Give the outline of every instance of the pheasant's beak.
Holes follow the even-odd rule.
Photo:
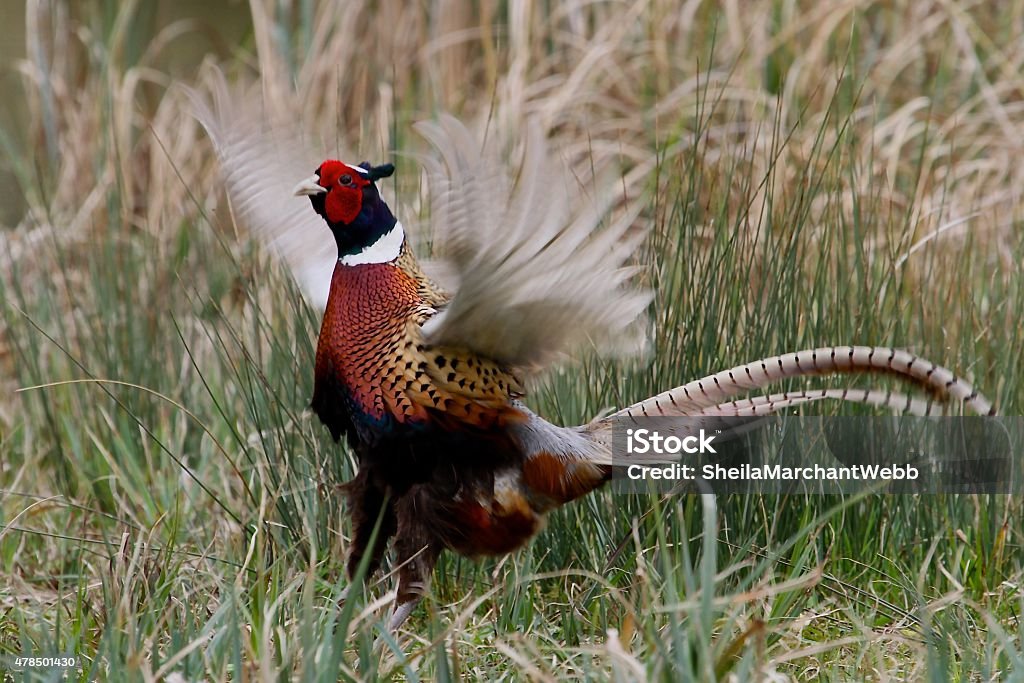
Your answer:
[[[294,196],[307,196],[319,194],[327,192],[327,189],[318,184],[319,178],[317,175],[313,175],[297,184],[293,190]]]

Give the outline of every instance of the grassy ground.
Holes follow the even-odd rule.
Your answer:
[[[381,632],[388,582],[337,607],[347,530],[336,489],[352,465],[307,410],[317,318],[282,271],[231,224],[212,152],[174,82],[201,84],[216,64],[237,84],[260,84],[280,113],[344,153],[376,160],[425,147],[408,124],[443,110],[510,130],[525,112],[538,116],[571,164],[613,159],[625,172],[654,158],[659,163],[641,198],[654,225],[644,283],[656,288],[650,358],[626,365],[586,358],[547,379],[530,401],[542,414],[568,424],[715,370],[768,354],[833,342],[904,346],[969,376],[1007,414],[1020,414],[1024,397],[1019,188],[1023,187],[1024,4],[1013,2],[716,2],[543,3],[550,17],[526,3],[374,4],[255,3],[245,23],[164,22],[151,3],[28,3],[27,59],[17,66],[27,122],[0,130],[4,157],[28,205],[23,221],[0,232],[0,653],[77,653],[83,680],[322,680],[371,678],[644,679],[1007,680],[1024,678],[1018,619],[1022,604],[1021,502],[1006,496],[649,498],[597,493],[557,513],[534,544],[510,558],[479,562],[443,557],[429,598],[399,643]],[[402,157],[393,194],[406,222],[422,214],[416,162]]]

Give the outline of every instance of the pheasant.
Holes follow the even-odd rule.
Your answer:
[[[448,261],[457,275],[457,286],[449,293],[422,269],[401,224],[381,196],[376,182],[393,174],[394,166],[326,160],[293,191],[311,202],[303,214],[283,204],[280,183],[267,179],[258,166],[272,151],[253,149],[254,140],[203,107],[198,111],[220,154],[229,192],[243,221],[278,250],[324,312],[317,348],[312,409],[337,441],[344,438],[357,457],[359,473],[345,486],[353,528],[347,568],[351,577],[363,561],[376,572],[392,539],[398,571],[397,594],[389,628],[399,629],[423,597],[439,554],[448,549],[471,557],[512,553],[541,531],[547,513],[600,487],[612,476],[611,431],[617,418],[643,415],[700,416],[762,415],[811,401],[837,398],[924,413],[931,403],[889,392],[836,389],[791,392],[741,399],[736,396],[791,377],[865,371],[896,375],[979,414],[992,414],[992,404],[952,372],[900,349],[840,345],[774,356],[712,374],[580,426],[559,426],[534,413],[523,401],[527,379],[582,343],[623,351],[636,350],[649,295],[631,288],[629,260],[644,235],[634,227],[637,211],[627,211],[602,229],[614,192],[591,201],[594,205],[571,214],[559,173],[538,130],[527,131],[523,163],[514,184],[498,165],[483,157],[474,135],[451,117],[417,126],[445,160],[430,165],[439,194],[434,207]],[[326,242],[332,254],[330,275],[321,257],[309,257]],[[308,220],[316,215],[334,240]]]

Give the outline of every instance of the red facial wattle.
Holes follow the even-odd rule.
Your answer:
[[[325,200],[325,211],[327,219],[332,223],[348,224],[355,220],[362,208],[363,188],[371,183],[352,167],[339,161],[329,160],[324,162],[319,170],[320,185],[328,190]]]
[[[336,187],[328,191],[325,203],[325,211],[328,219],[333,223],[350,224],[359,214],[362,207],[362,188]]]

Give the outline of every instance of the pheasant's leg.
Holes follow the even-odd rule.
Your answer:
[[[364,579],[372,576],[378,569],[389,540],[396,530],[396,519],[394,505],[386,491],[371,480],[370,468],[362,468],[355,478],[345,485],[354,531],[347,564],[347,573],[350,579],[356,575],[360,564],[367,553],[371,554]],[[375,539],[372,538],[379,517],[381,522]]]
[[[396,604],[388,623],[388,630],[393,633],[397,632],[411,614],[422,599],[422,595],[418,595],[406,602]]]
[[[430,583],[430,577],[442,548],[439,544],[432,543],[421,547],[413,553],[415,557],[409,559],[407,563],[399,569],[399,582],[394,610],[388,624],[389,630],[396,631],[406,620],[422,599]],[[399,550],[399,558],[404,554]]]
[[[398,586],[394,611],[389,622],[389,629],[395,631],[401,626],[419,603],[429,587],[430,579],[438,558],[444,546],[428,523],[423,518],[418,502],[426,502],[416,495],[410,495],[400,501],[397,512],[398,528],[395,544],[398,573]]]

